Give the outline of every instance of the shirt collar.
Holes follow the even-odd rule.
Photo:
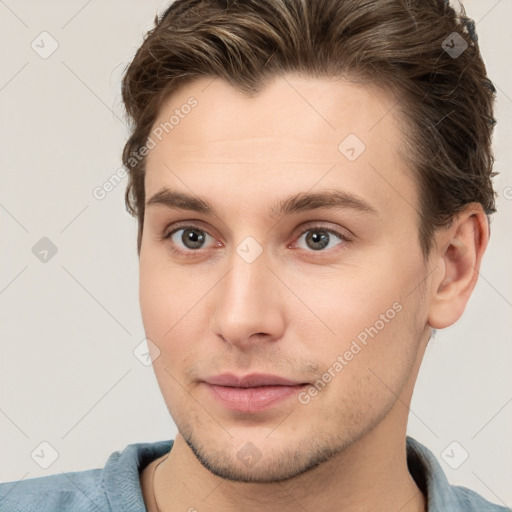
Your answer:
[[[109,458],[104,469],[102,482],[111,510],[116,511],[121,510],[125,512],[139,512],[146,511],[140,483],[140,472],[151,462],[169,452],[173,444],[173,440],[166,440],[153,443],[137,443],[128,445],[122,452],[114,452]]]
[[[407,435],[406,441],[407,451],[407,462],[409,471],[420,489],[423,493],[427,502],[427,512],[441,512],[447,510],[451,512],[463,512],[459,505],[458,500],[439,463],[433,453],[423,445]]]

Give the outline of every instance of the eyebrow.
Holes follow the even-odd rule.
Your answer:
[[[270,208],[269,215],[273,218],[321,208],[334,209],[347,209],[378,216],[378,211],[366,201],[356,195],[341,190],[331,189],[325,191],[313,193],[299,193],[279,201]],[[164,188],[152,196],[146,203],[146,207],[153,205],[162,205],[168,208],[192,211],[199,213],[217,215],[215,209],[208,201],[184,192]]]

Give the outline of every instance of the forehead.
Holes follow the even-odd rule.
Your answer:
[[[229,146],[229,141],[237,139],[237,147],[244,138],[250,139],[272,137],[283,141],[309,143],[312,134],[316,134],[314,145],[318,145],[320,136],[326,146],[337,152],[339,139],[344,133],[354,133],[371,145],[374,139],[384,135],[390,140],[399,133],[396,118],[396,99],[391,93],[374,85],[350,82],[342,79],[313,78],[296,75],[284,75],[273,79],[254,96],[249,96],[234,88],[224,80],[217,78],[203,77],[177,90],[162,105],[152,130],[162,129],[163,139],[172,132],[173,143],[183,150],[190,146],[206,146],[207,144]],[[193,99],[196,104],[193,108],[188,107]],[[225,156],[224,146],[221,154]]]
[[[250,97],[218,78],[204,77],[181,88],[163,103],[150,135],[155,145],[147,156],[146,199],[166,186],[185,190],[183,185],[200,186],[204,192],[219,193],[230,188],[265,193],[285,187],[295,193],[311,187],[315,181],[327,187],[341,185],[357,195],[370,196],[383,205],[391,199],[402,202],[407,195],[410,209],[414,198],[414,184],[399,155],[402,137],[395,97],[387,91],[370,84],[353,83],[342,79],[313,78],[296,75],[286,75],[272,79],[257,95]],[[261,203],[269,194],[257,196]]]

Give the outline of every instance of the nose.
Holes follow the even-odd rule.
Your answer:
[[[282,296],[283,292],[283,285],[276,277],[275,273],[270,270],[266,256],[264,251],[256,260],[249,263],[236,253],[233,254],[231,269],[215,289],[214,299],[217,304],[210,324],[212,332],[225,342],[243,349],[255,343],[275,342],[282,337],[285,327],[285,304]]]

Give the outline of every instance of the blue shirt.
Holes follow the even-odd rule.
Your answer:
[[[168,440],[152,443],[137,443],[127,445],[122,452],[117,451],[111,454],[104,468],[57,474],[0,484],[0,512],[146,512],[140,484],[140,472],[151,462],[171,450],[173,441]],[[432,452],[414,439],[407,437],[407,462],[410,473],[426,497],[429,512],[510,512],[510,509],[490,503],[475,492],[463,487],[450,485],[441,467]]]

